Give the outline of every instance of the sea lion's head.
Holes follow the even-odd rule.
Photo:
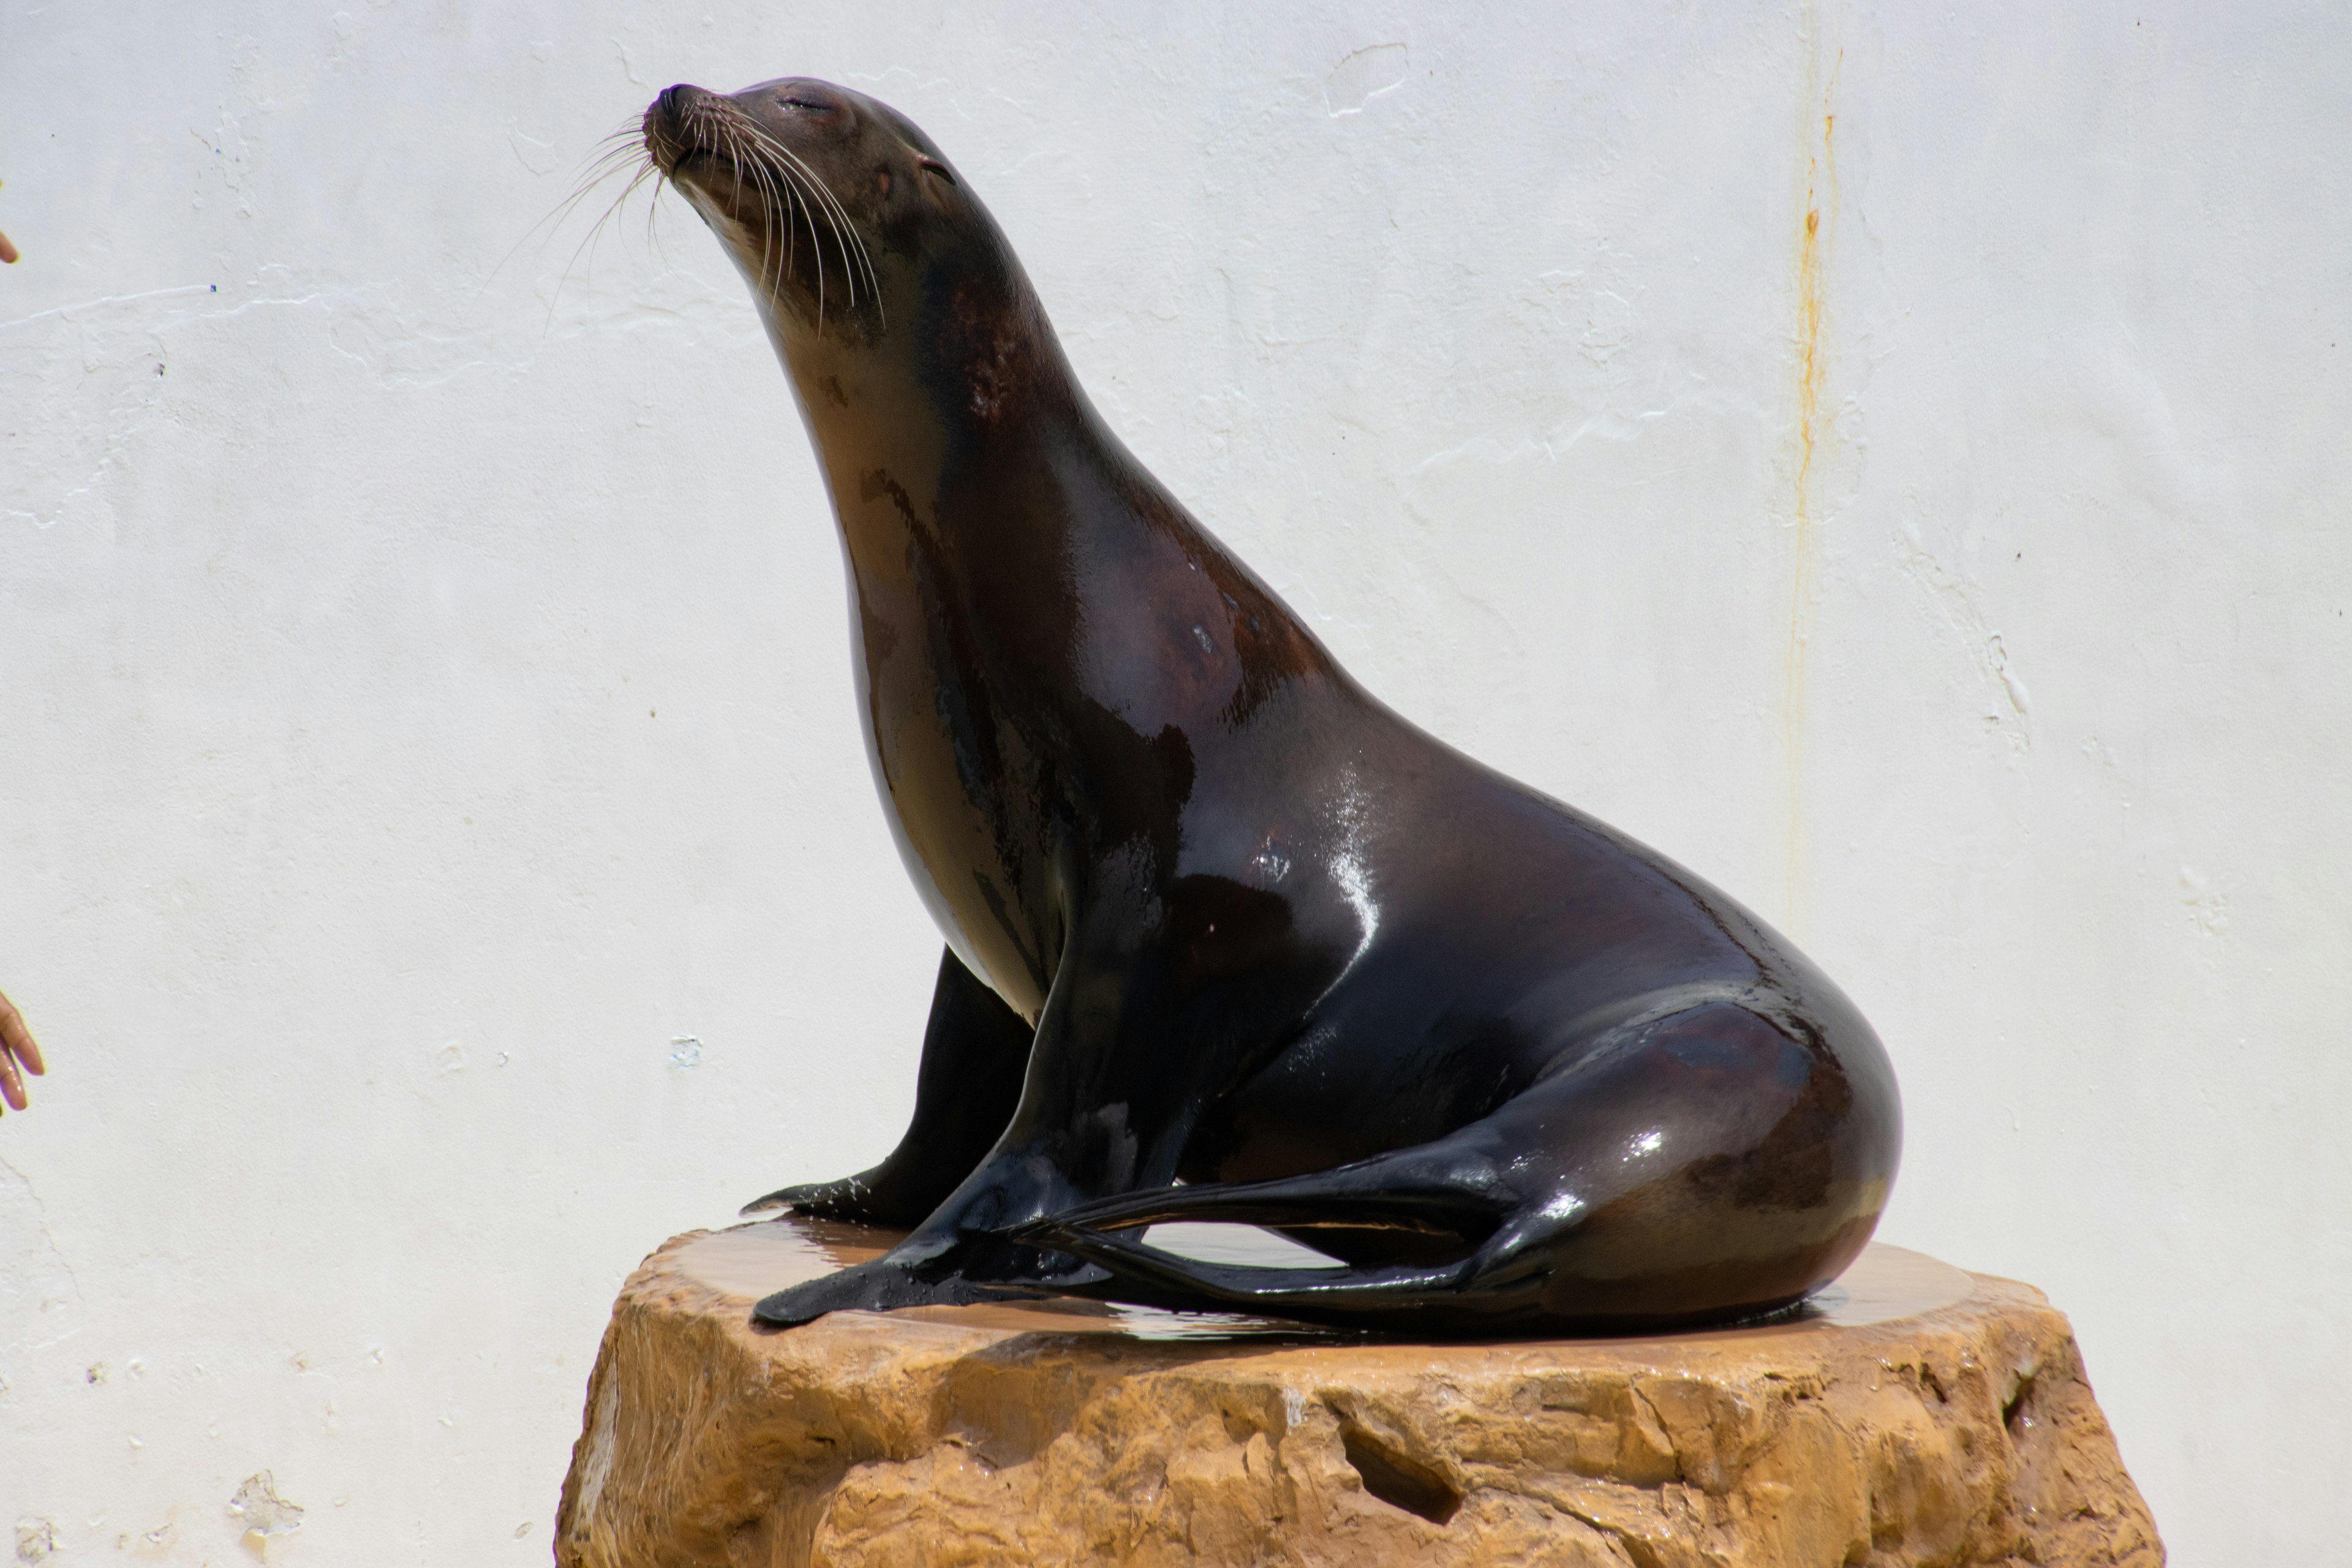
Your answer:
[[[995,225],[936,145],[904,115],[866,95],[811,78],[768,81],[729,95],[682,83],[664,89],[644,113],[643,132],[646,154],[717,234],[751,285],[788,354],[796,337],[844,335],[870,344],[945,288],[961,294],[989,293],[1007,301],[1026,292],[1025,281]]]

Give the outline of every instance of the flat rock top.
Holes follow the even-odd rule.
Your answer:
[[[1798,1314],[1766,1323],[1640,1338],[1432,1344],[1231,1315],[1180,1314],[1071,1300],[834,1315],[786,1331],[755,1328],[749,1309],[768,1292],[877,1255],[889,1234],[790,1219],[673,1238],[625,1286],[601,1350],[560,1514],[557,1562],[571,1568],[915,1568],[927,1564],[1562,1564],[1576,1568],[1831,1568],[1832,1564],[2157,1568],[2163,1552],[2084,1375],[2069,1326],[2036,1290],[1882,1244]],[[1229,1261],[1300,1262],[1285,1241],[1234,1227],[1167,1226],[1153,1244]]]
[[[1873,1242],[1847,1272],[1791,1317],[1759,1325],[1682,1332],[1665,1337],[1510,1342],[1517,1348],[1574,1346],[1580,1358],[1604,1353],[1640,1359],[1654,1349],[1705,1344],[1730,1350],[1753,1341],[1785,1354],[1788,1340],[1902,1320],[1964,1303],[1978,1290],[1977,1277],[1916,1251]],[[1003,1336],[1026,1332],[1115,1334],[1149,1342],[1244,1342],[1274,1341],[1392,1353],[1403,1348],[1423,1363],[1432,1351],[1423,1343],[1239,1314],[1182,1313],[1068,1299],[1033,1303],[907,1309],[887,1314],[843,1313],[841,1317],[949,1324]],[[679,1237],[649,1260],[673,1278],[751,1304],[769,1293],[878,1256],[896,1239],[895,1235],[857,1226],[788,1218]],[[1165,1226],[1153,1228],[1151,1244],[1219,1261],[1292,1263],[1313,1256],[1242,1226]]]

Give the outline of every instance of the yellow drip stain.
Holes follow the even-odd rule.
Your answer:
[[[1819,534],[1815,462],[1817,444],[1823,438],[1819,410],[1827,362],[1824,342],[1825,211],[1834,222],[1836,192],[1833,101],[1837,73],[1833,65],[1828,87],[1822,86],[1817,19],[1808,5],[1804,110],[1804,195],[1796,260],[1796,423],[1790,510],[1791,557],[1780,710],[1783,774],[1784,925],[1800,936],[1807,916],[1805,761],[1808,658],[1812,636]]]

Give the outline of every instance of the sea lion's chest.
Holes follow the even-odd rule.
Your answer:
[[[1045,793],[1051,782],[1037,743],[984,665],[972,631],[919,559],[908,570],[862,571],[852,550],[855,672],[860,720],[878,793],[909,875],[951,948],[1015,1009],[1032,1017],[1042,1005],[1057,955],[1060,925],[1052,897]]]

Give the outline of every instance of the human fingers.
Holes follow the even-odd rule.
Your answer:
[[[37,1076],[45,1073],[44,1058],[20,1011],[4,994],[0,993],[0,1099],[14,1110],[24,1110],[29,1103],[20,1069]]]

